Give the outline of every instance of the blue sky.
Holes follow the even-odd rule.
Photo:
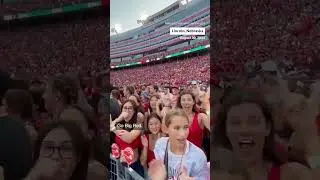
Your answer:
[[[177,1],[178,0],[111,0],[110,13],[110,23],[111,27],[112,27],[117,24],[121,24],[121,26],[122,32],[129,31],[127,30],[133,29],[140,26],[141,25],[137,24],[137,19],[138,19],[143,15],[151,15],[163,9],[168,6]]]

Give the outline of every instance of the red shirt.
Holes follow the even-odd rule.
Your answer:
[[[189,135],[187,139],[195,145],[199,147],[200,148],[202,148],[203,137],[204,135],[204,131],[200,126],[198,117],[199,113],[195,113],[195,117],[194,115],[193,121],[190,127],[189,128]]]
[[[281,180],[281,170],[279,166],[273,166],[271,169],[270,173],[269,174],[268,180]]]
[[[155,159],[155,156],[153,151],[148,148],[147,155],[147,165],[153,160]],[[149,135],[147,133],[146,137],[148,140],[149,146],[147,147],[150,147],[149,139]]]
[[[141,148],[142,145],[141,142],[140,136],[139,136],[131,143],[127,143],[120,138],[121,137],[116,136],[115,139],[116,144],[118,144],[120,149],[120,150],[124,150],[125,148],[130,147],[134,150],[134,149]]]

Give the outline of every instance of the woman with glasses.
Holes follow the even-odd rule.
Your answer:
[[[89,146],[90,148],[90,156],[88,172],[88,179],[105,179],[106,175],[106,167],[105,159],[108,157],[105,152],[101,147],[103,144],[102,137],[98,133],[98,131],[94,115],[92,115],[90,109],[85,108],[86,106],[82,105],[80,106],[76,103],[79,102],[79,94],[80,88],[77,83],[74,79],[68,76],[62,75],[57,75],[50,80],[48,84],[45,92],[43,96],[46,103],[46,108],[51,115],[53,116],[52,120],[53,122],[64,121],[70,121],[76,123],[81,129],[85,136],[90,142]],[[84,102],[80,103],[83,104]]]
[[[140,136],[143,130],[144,118],[143,114],[138,111],[138,107],[135,102],[136,101],[130,100],[126,100],[123,104],[121,113],[119,117],[110,123],[110,130],[116,134],[115,140],[116,144],[120,147],[121,152],[120,161],[122,162],[126,162],[123,150],[128,147],[132,148],[134,152],[134,156],[133,163],[129,166],[144,178],[144,169],[140,162],[138,149],[141,147],[141,141]]]
[[[51,180],[55,179],[64,180],[84,180],[87,178],[87,174],[89,155],[88,142],[81,129],[77,124],[70,122],[61,122],[52,124],[47,127],[40,136],[39,140],[36,145],[35,152],[33,169],[29,173],[29,174],[25,180],[38,180],[42,179]]]

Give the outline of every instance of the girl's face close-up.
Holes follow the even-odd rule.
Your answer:
[[[192,95],[188,94],[184,94],[186,95],[182,95],[181,98],[181,105],[183,109],[190,109],[190,108],[192,109],[195,103],[192,97]]]
[[[62,177],[71,177],[72,174],[78,162],[78,159],[75,153],[71,138],[67,131],[65,129],[61,128],[56,128],[49,132],[42,142],[40,152],[39,160],[43,159],[44,160],[48,160],[48,159],[52,162],[58,163],[60,166],[63,174]]]
[[[175,88],[173,88],[172,90],[173,94],[172,92],[173,95],[178,95],[179,93],[179,89]]]
[[[270,134],[270,126],[266,122],[265,118],[261,109],[258,105],[251,103],[243,103],[238,105],[231,107],[227,115],[226,126],[226,132],[230,142],[232,146],[233,151],[239,160],[247,162],[251,162],[257,160],[257,158],[261,158],[263,149],[265,142],[266,137]]]
[[[148,127],[150,131],[152,134],[156,134],[159,133],[161,127],[161,123],[160,120],[154,117],[153,117],[149,120],[148,125]]]
[[[156,97],[152,97],[150,101],[150,106],[153,110],[154,109],[156,108],[156,104],[158,100]]]
[[[123,93],[124,91],[124,96],[127,96],[131,93],[129,93],[127,88],[125,87],[124,86]]]
[[[174,116],[172,117],[171,118],[171,122],[169,126],[168,127],[168,132],[169,138],[172,143],[180,146],[184,146],[186,141],[189,134],[189,123],[187,118],[182,116]]]
[[[130,102],[128,102],[124,104],[122,110],[123,112],[127,112],[129,116],[128,115],[128,120],[130,120],[133,116],[135,112],[134,111],[134,107],[132,103]]]

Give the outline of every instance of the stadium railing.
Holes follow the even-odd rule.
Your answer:
[[[142,177],[138,174],[131,168],[122,164],[121,164],[120,160],[116,159],[110,154],[110,164],[109,179],[112,180],[144,180],[146,179]]]

